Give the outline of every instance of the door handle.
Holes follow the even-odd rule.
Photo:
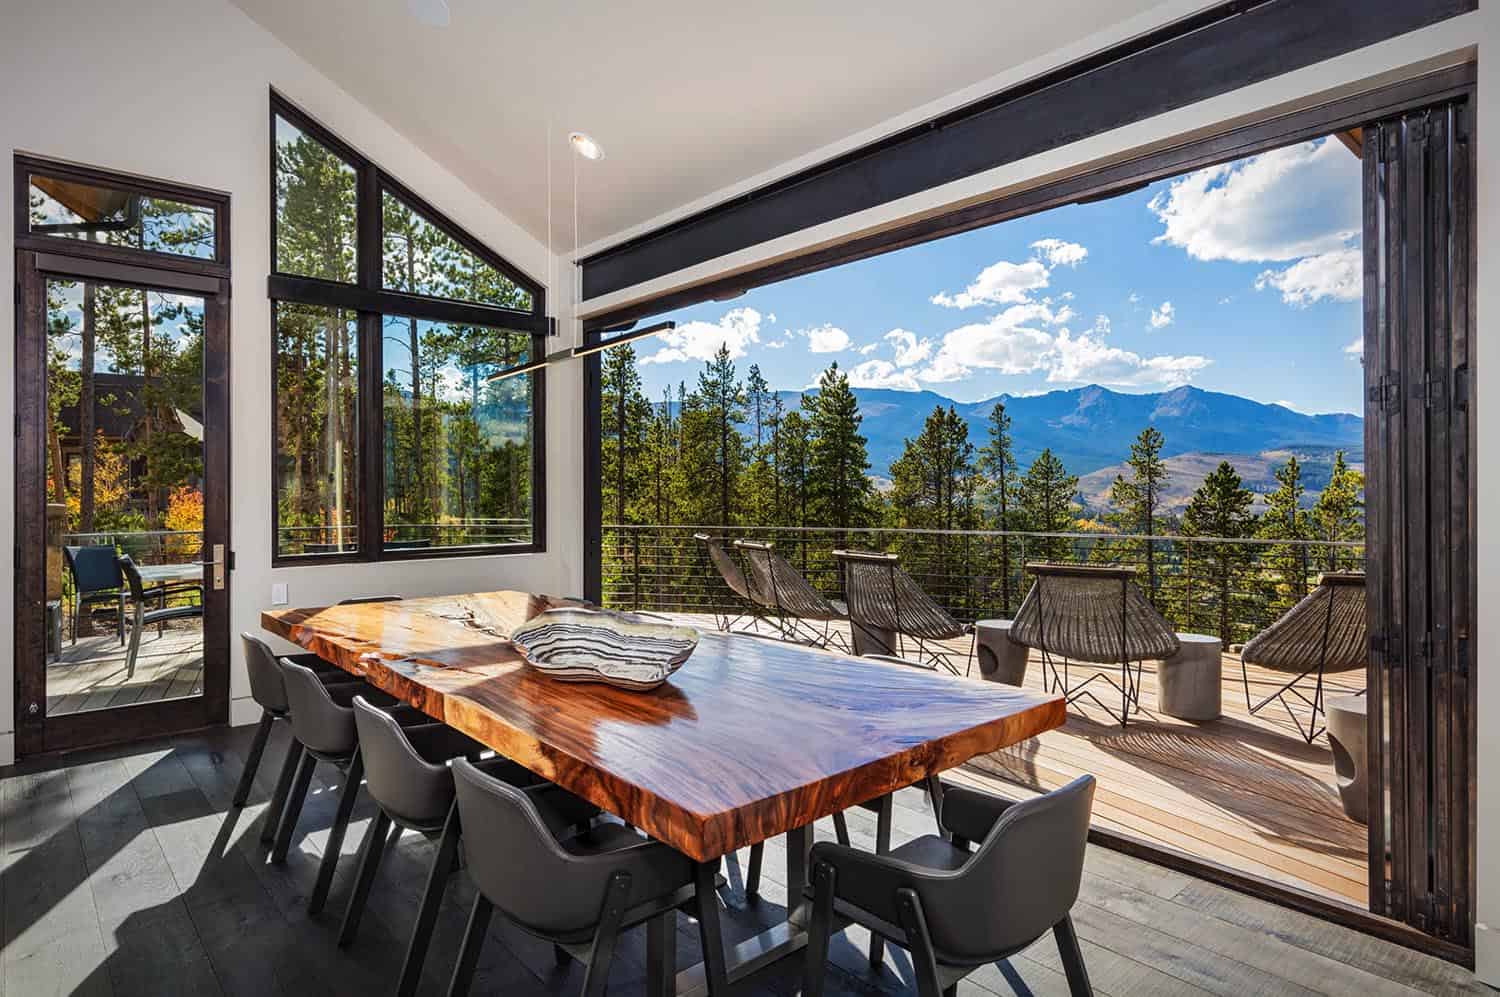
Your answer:
[[[212,567],[211,585],[214,590],[223,590],[225,586],[225,544],[219,543],[212,546],[212,559],[205,562],[205,566]]]

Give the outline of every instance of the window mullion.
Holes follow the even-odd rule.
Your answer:
[[[378,313],[361,311],[359,317],[361,364],[358,381],[360,403],[362,499],[360,513],[361,552],[368,561],[381,558],[384,530],[384,427],[381,383],[383,364],[381,333],[381,317]],[[381,283],[382,253],[382,214],[378,169],[368,164],[360,169],[357,197],[357,276],[360,287],[369,291],[378,291]]]

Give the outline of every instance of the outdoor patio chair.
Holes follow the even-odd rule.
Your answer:
[[[729,612],[715,599],[713,604],[715,620],[718,630],[728,633],[736,623],[748,618],[754,627],[759,621],[758,607],[751,595],[749,584],[741,568],[719,542],[709,535],[701,532],[694,534],[694,539],[703,544],[711,563],[727,587],[743,604],[745,609],[731,617]]]
[[[844,650],[851,650],[849,643],[831,624],[848,620],[848,610],[844,603],[826,598],[807,582],[801,573],[775,551],[773,543],[737,540],[733,544],[742,554],[749,568],[749,590],[752,601],[775,613],[782,636],[823,647],[836,646]]]
[[[1053,932],[1071,995],[1081,997],[1092,992],[1070,914],[1080,889],[1095,783],[1088,774],[1047,795],[1016,803],[961,787],[947,786],[943,821],[952,841],[928,834],[880,856],[825,841],[814,845],[811,854],[813,907],[807,945],[803,997],[821,997],[835,917],[859,923],[873,934],[909,949],[919,997],[957,994],[957,983],[977,970],[1025,950],[1049,930]]]
[[[76,645],[80,612],[91,605],[114,603],[116,608],[118,638],[121,645],[125,643],[124,615],[125,583],[117,561],[115,547],[107,545],[92,546],[67,546],[63,548],[66,564],[73,579],[73,594],[71,619],[72,643]]]
[[[203,607],[201,601],[179,606],[166,606],[164,589],[148,590],[133,560],[127,555],[121,555],[117,563],[128,587],[132,616],[132,624],[127,655],[127,678],[133,678],[144,626],[154,623],[161,625],[170,620],[202,617]],[[158,608],[149,610],[145,608],[148,595],[157,597],[161,603]]]
[[[1063,692],[1069,704],[1087,697],[1123,726],[1127,726],[1132,708],[1139,710],[1139,689],[1144,659],[1161,660],[1177,653],[1180,643],[1170,623],[1162,617],[1136,583],[1134,569],[1126,566],[1031,563],[1025,569],[1036,577],[1008,632],[1011,641],[1042,652],[1044,688]],[[1096,671],[1077,684],[1071,683],[1069,664],[1074,660],[1097,664],[1115,664],[1121,668],[1119,682],[1108,672]],[[1100,681],[1121,694],[1119,713],[1094,693]],[[1063,659],[1060,673],[1055,657]]]
[[[581,992],[586,997],[603,997],[621,931],[646,923],[651,936],[647,951],[671,951],[664,939],[676,930],[676,909],[697,900],[717,904],[714,877],[708,865],[696,866],[691,859],[670,847],[617,823],[601,823],[582,834],[561,839],[555,829],[558,820],[545,816],[546,802],[531,791],[514,787],[460,758],[452,764],[459,817],[471,844],[465,849],[468,871],[477,891],[449,991],[450,997],[467,994],[494,910],[528,933],[549,942],[586,966]]]
[[[601,810],[501,756],[478,761],[487,748],[458,731],[443,724],[405,729],[386,711],[373,706],[362,695],[354,698],[355,721],[368,791],[378,808],[361,845],[358,870],[337,941],[344,948],[355,940],[366,903],[386,848],[394,842],[387,840],[392,827],[415,831],[438,842],[395,992],[402,997],[415,994],[447,882],[456,862],[461,834],[450,762],[460,757],[476,763],[481,772],[539,796],[546,805],[543,814],[554,818],[550,828],[559,835],[584,832]]]
[[[970,636],[965,674],[972,665],[974,650],[974,628],[957,620],[937,603],[902,569],[897,555],[877,552],[834,550],[833,554],[840,564],[844,591],[856,647],[869,646],[877,654],[934,666],[940,665],[957,675],[959,669],[949,660],[950,654],[939,642]],[[904,640],[907,636],[915,640],[917,657],[913,660],[904,650]],[[931,643],[938,643],[938,649],[930,648]]]
[[[1274,701],[1281,703],[1305,740],[1310,744],[1326,729],[1318,723],[1325,714],[1324,675],[1364,668],[1368,658],[1368,644],[1364,572],[1330,572],[1322,574],[1315,589],[1244,646],[1240,657],[1247,705],[1252,716]],[[1296,676],[1252,706],[1248,664]],[[1288,697],[1292,696],[1312,710],[1305,728]],[[1304,685],[1310,677],[1314,679],[1310,696]]]

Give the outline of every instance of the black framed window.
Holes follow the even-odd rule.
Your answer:
[[[274,563],[394,559],[474,553],[530,552],[542,549],[543,372],[491,380],[493,373],[544,354],[544,289],[274,92],[271,99],[272,275],[274,366],[273,477]]]

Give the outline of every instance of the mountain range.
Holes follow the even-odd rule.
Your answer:
[[[1014,454],[1023,469],[1045,448],[1050,448],[1072,474],[1081,475],[1080,490],[1087,505],[1102,504],[1114,475],[1120,471],[1134,439],[1149,424],[1164,434],[1163,456],[1169,459],[1169,504],[1181,504],[1219,459],[1229,459],[1254,491],[1266,491],[1276,487],[1270,473],[1294,453],[1303,462],[1310,498],[1326,483],[1334,452],[1342,448],[1351,464],[1362,462],[1363,424],[1361,416],[1344,413],[1312,415],[1230,394],[1185,386],[1158,393],[1134,394],[1091,386],[1024,396],[1003,395],[978,402],[958,402],[934,392],[870,388],[853,388],[860,406],[873,477],[888,478],[890,464],[901,455],[907,439],[915,439],[935,406],[953,407],[967,424],[976,449],[988,440],[987,421],[996,402],[1003,401],[1011,418]],[[800,392],[782,391],[783,405],[797,407]]]

